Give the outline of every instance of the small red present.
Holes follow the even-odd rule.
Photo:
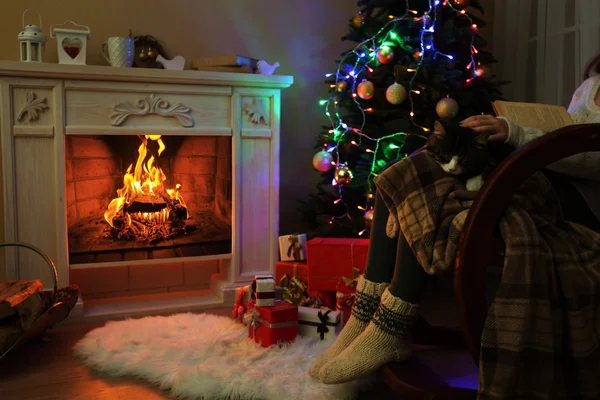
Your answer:
[[[309,290],[308,294],[309,300],[313,299],[318,299],[321,304],[317,305],[318,304],[311,305],[313,304],[307,304],[306,307],[313,307],[317,308],[321,306],[324,306],[331,309],[335,309],[336,299],[335,292],[323,292],[315,290]]]
[[[253,339],[264,347],[269,347],[276,344],[294,341],[297,335],[298,323],[298,307],[282,301],[277,300],[274,306],[265,307],[254,305],[249,327],[249,337]]]
[[[313,290],[335,292],[337,284],[343,277],[353,279],[353,268],[357,268],[359,273],[363,273],[366,265],[369,239],[317,238],[307,241],[308,280],[309,290]]]
[[[306,262],[282,261],[276,262],[276,266],[275,281],[280,282],[284,275],[288,275],[291,278],[296,277],[302,282],[306,284],[308,283],[308,267]]]
[[[336,311],[340,311],[342,314],[342,324],[345,325],[350,317],[353,304],[355,300],[356,294],[355,294],[360,272],[356,267],[353,271],[353,278],[342,277],[342,278],[338,283],[336,287]]]

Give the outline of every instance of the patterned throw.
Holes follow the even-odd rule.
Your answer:
[[[559,202],[550,184],[542,174],[538,173],[528,180],[513,197],[500,222],[501,233],[506,244],[505,263],[500,287],[488,312],[481,344],[479,387],[479,399],[535,398],[591,399],[600,397],[600,353],[598,333],[600,329],[600,234],[563,220]],[[396,163],[376,178],[376,184],[392,214],[388,223],[388,235],[393,237],[401,229],[424,269],[431,274],[436,274],[453,266],[461,230],[474,193],[464,192],[464,183],[455,177],[448,177],[427,153],[422,152]]]

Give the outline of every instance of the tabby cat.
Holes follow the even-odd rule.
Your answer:
[[[466,189],[472,191],[477,191],[482,187],[485,180],[496,166],[500,162],[512,152],[512,148],[504,143],[488,142],[489,134],[479,134],[471,129],[462,127],[459,124],[435,121],[434,131],[429,137],[426,147],[431,156],[439,163],[444,171],[452,175],[460,175],[466,178]]]

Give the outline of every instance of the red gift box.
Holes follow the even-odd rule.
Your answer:
[[[309,299],[312,298],[319,298],[321,301],[322,305],[330,309],[335,309],[336,299],[335,295],[336,296],[335,292],[323,292],[315,290],[310,290],[309,289],[308,294]]]
[[[304,262],[282,261],[277,261],[276,264],[276,268],[275,281],[278,285],[283,276],[287,274],[291,278],[296,277],[305,284],[308,284],[308,265]]]
[[[294,341],[297,335],[298,321],[298,307],[288,303],[277,300],[274,306],[258,306],[254,305],[249,327],[249,337],[253,339],[264,347],[269,347],[278,343]]]
[[[336,293],[336,311],[342,312],[342,322],[344,326],[350,317],[351,313],[352,307],[354,303],[356,295],[356,291],[355,287],[349,287],[343,282],[338,282]]]
[[[335,292],[338,283],[342,277],[353,278],[353,268],[357,268],[362,275],[366,265],[369,239],[323,238],[316,238],[307,242],[308,282],[309,290],[314,290]]]

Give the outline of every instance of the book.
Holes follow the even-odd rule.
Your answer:
[[[502,116],[510,119],[523,126],[531,127],[540,129],[546,132],[550,132],[572,124],[574,123],[566,108],[562,106],[534,103],[528,103],[501,101],[495,101],[491,103],[497,116]]]
[[[226,56],[206,57],[192,60],[191,65],[191,69],[199,69],[202,67],[226,67],[245,66],[256,67],[259,60],[250,57],[235,55],[230,55]]]
[[[193,69],[200,71],[226,72],[240,73],[244,73],[257,74],[257,67],[247,66],[199,66]]]

